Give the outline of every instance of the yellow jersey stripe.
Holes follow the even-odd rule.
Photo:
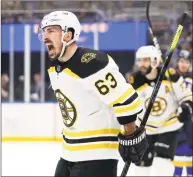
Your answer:
[[[92,130],[88,131],[76,132],[70,132],[63,129],[63,132],[65,136],[72,137],[80,137],[93,136],[107,134],[117,135],[121,130],[122,129],[106,129]]]
[[[48,73],[55,72],[55,67],[53,67],[55,66],[51,67],[48,69]]]
[[[145,129],[151,132],[156,132],[156,127],[155,129],[153,128],[147,127],[146,125]]]
[[[136,109],[140,106],[141,102],[141,101],[138,96],[131,104],[124,106],[120,106],[114,107],[114,110],[115,114],[124,113],[130,111],[132,111]]]
[[[159,126],[163,124],[173,117],[177,116],[176,115],[176,113],[172,113],[168,118],[164,120],[159,122],[151,121],[150,120],[146,122],[148,123],[146,124],[154,125],[158,125]]]
[[[162,80],[162,84],[171,85],[171,82],[167,80]]]
[[[148,87],[148,84],[146,83],[135,90],[138,92],[139,92],[143,90],[147,87]]]
[[[192,83],[193,81],[193,79],[189,77],[188,77],[184,79]]]
[[[2,137],[2,142],[11,142],[9,141],[14,142],[21,142],[25,141],[30,142],[45,142],[43,141],[48,142],[53,141],[57,141],[61,142],[62,140],[62,138],[60,137]]]
[[[80,76],[79,76],[73,72],[68,68],[66,68],[62,71],[68,75],[76,78],[80,78]],[[54,65],[53,67],[51,67],[48,69],[48,73],[55,72],[56,72],[55,69]]]
[[[79,76],[70,70],[71,69],[66,68],[62,71],[67,74],[68,74],[68,75],[79,79],[81,77]]]
[[[167,127],[173,124],[178,123],[179,123],[179,120],[176,118],[168,122],[163,125],[165,127]]]
[[[107,143],[105,144],[106,143],[102,143],[100,144],[101,143],[93,144],[81,145],[77,145],[77,144],[74,146],[69,145],[64,142],[63,143],[63,148],[70,151],[81,151],[86,150],[101,149],[118,149],[118,143]]]
[[[133,86],[130,87],[118,98],[109,104],[109,106],[113,106],[114,104],[121,103],[125,100],[130,96],[132,96],[132,94],[134,91],[135,90],[131,87]]]
[[[176,161],[172,161],[173,165],[179,167],[185,167],[183,166],[192,167],[193,165],[193,163],[191,162],[184,162]]]
[[[112,60],[111,56],[107,55],[108,59],[111,60]]]

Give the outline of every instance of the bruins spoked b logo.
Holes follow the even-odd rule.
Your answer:
[[[150,115],[155,116],[161,116],[165,111],[167,107],[167,103],[165,99],[161,97],[156,97],[156,98],[153,104]],[[147,109],[150,99],[149,97],[145,102],[145,108]]]
[[[77,114],[74,104],[58,89],[55,92],[56,98],[59,104],[59,105],[63,119],[63,123],[64,123],[66,127],[72,127],[76,120]]]

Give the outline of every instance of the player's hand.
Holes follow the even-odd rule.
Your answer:
[[[148,141],[146,137],[146,132],[144,127],[140,127],[136,129],[136,130],[133,134],[129,135],[124,135],[120,133],[118,134],[119,146],[119,152],[124,162],[130,161],[133,163],[138,164],[140,163],[145,152],[149,146]]]
[[[178,116],[180,122],[184,122],[190,119],[192,119],[193,110],[192,109],[192,102],[188,101],[184,103],[182,103],[182,104],[178,111],[179,112],[180,112]]]

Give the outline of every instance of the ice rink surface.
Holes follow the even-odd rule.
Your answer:
[[[29,143],[17,142],[12,143],[10,142],[3,142],[2,145],[2,176],[53,176],[54,174],[56,165],[60,157],[61,147],[60,143],[53,142],[53,143],[48,142],[44,143],[40,143],[28,142]],[[120,160],[118,166],[118,176],[120,175],[123,168],[124,164],[122,160]],[[133,176],[134,174],[134,169],[132,165],[131,166],[127,175],[129,176]],[[153,175],[153,170],[152,172],[152,177]]]
[[[53,176],[55,171],[55,168],[60,156],[61,148],[60,143],[53,142],[53,143],[47,142],[49,143],[38,143],[30,142],[26,143],[20,142],[22,143],[16,142],[13,143],[9,142],[3,142],[2,145],[2,176]],[[124,163],[120,160],[119,165],[118,174],[120,174],[122,170]],[[128,174],[132,175],[133,173],[132,167]]]

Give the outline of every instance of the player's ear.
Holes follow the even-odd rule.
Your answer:
[[[69,42],[72,38],[72,32],[70,31],[68,31],[64,36],[63,40],[67,42]]]
[[[69,30],[67,34],[69,35],[67,36],[70,41],[72,38],[72,32],[70,31]]]
[[[157,67],[158,66],[158,62],[157,58],[155,58],[152,64],[153,67]]]

